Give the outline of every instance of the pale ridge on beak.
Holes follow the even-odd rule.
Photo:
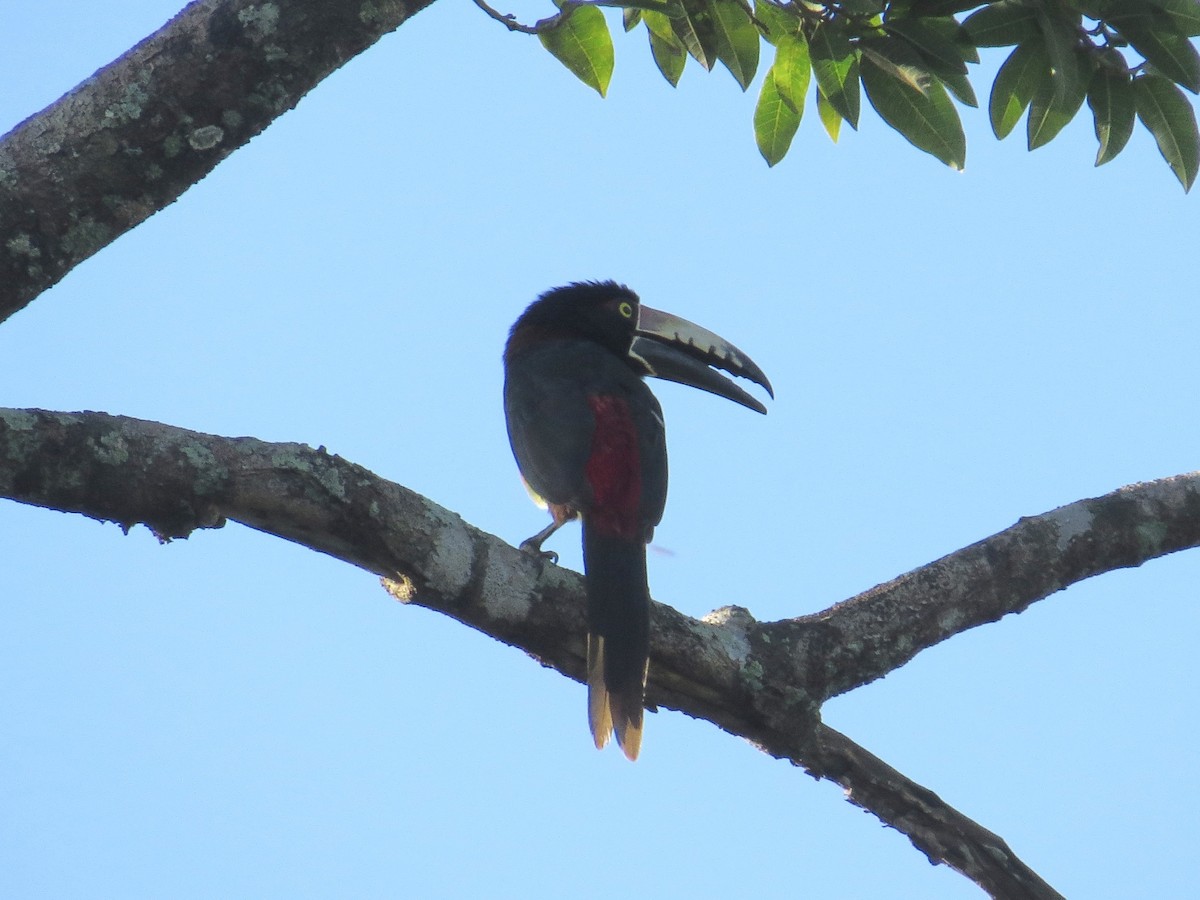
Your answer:
[[[628,354],[643,366],[649,376],[681,383],[719,395],[764,414],[767,408],[737,385],[714,370],[720,369],[750,380],[763,387],[773,399],[773,390],[765,374],[750,357],[730,342],[710,331],[685,319],[642,305],[639,309],[638,324]]]

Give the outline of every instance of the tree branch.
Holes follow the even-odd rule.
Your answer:
[[[814,746],[807,749],[803,766],[812,776],[833,781],[843,787],[848,801],[874,814],[888,825],[901,831],[935,864],[943,862],[973,881],[993,897],[1009,900],[1062,900],[1062,896],[1019,859],[1001,838],[955,810],[934,793],[912,781],[837,731],[823,725],[818,730]]]
[[[375,0],[371,3],[331,3],[324,0],[197,0],[155,33],[41,112],[21,123],[0,140],[0,219],[5,225],[5,241],[0,246],[0,322],[14,314],[79,263],[171,202],[298,101],[322,79],[434,0]]]
[[[532,25],[522,24],[512,13],[502,13],[488,4],[485,0],[474,0],[475,4],[490,17],[502,24],[510,31],[533,35],[541,34],[559,26],[578,8],[586,7],[632,9],[642,9],[665,13],[673,7],[669,1],[641,0],[634,2],[627,0],[565,0],[559,4],[559,10],[556,14],[540,19]]]
[[[1120,568],[1137,567],[1148,560],[1200,545],[1200,471],[1124,487],[1102,497],[1081,500],[1038,516],[1024,518],[1005,530],[814,615],[758,626],[775,647],[783,647],[796,670],[792,678],[801,678],[821,701],[882,677],[912,659],[918,653],[958,633],[1027,609],[1031,604],[1086,578]]]
[[[490,6],[483,0],[474,0],[475,4],[489,16],[502,24],[511,31],[529,34],[538,34],[550,20],[557,20],[559,16],[553,16],[548,19],[544,19],[531,26],[520,23],[514,14],[508,14],[502,13]]]
[[[697,621],[657,602],[652,607],[652,660],[648,701],[710,722],[845,788],[849,799],[904,833],[933,861],[946,862],[997,897],[1057,897],[1000,839],[819,721],[822,701],[879,677],[953,634],[1019,610],[1077,580],[1200,544],[1200,472],[1132,486],[1039,516],[813,616],[759,624],[744,610],[730,606]],[[119,523],[125,529],[142,522],[164,541],[233,520],[329,554],[384,577],[394,597],[438,611],[524,651],[569,677],[583,681],[584,592],[580,576],[523,554],[421,496],[319,448],[208,435],[146,421],[95,413],[0,410],[0,497]]]

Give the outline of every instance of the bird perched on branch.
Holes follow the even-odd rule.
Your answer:
[[[649,593],[646,569],[646,546],[663,514],[667,491],[667,459],[662,408],[643,380],[647,376],[679,382],[717,394],[763,414],[765,406],[718,372],[718,368],[754,381],[774,397],[768,378],[747,355],[719,336],[688,321],[642,305],[635,292],[612,281],[576,283],[547,291],[528,307],[512,327],[504,353],[505,378],[504,401],[509,438],[520,472],[532,495],[551,511],[552,524],[522,543],[521,549],[555,559],[557,554],[541,552],[542,543],[567,521],[581,517],[588,621],[587,650],[588,716],[596,747],[603,748],[613,732],[628,759],[636,759],[640,748],[649,653]]]

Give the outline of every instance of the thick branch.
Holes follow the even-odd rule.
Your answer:
[[[47,108],[20,124],[0,141],[0,220],[4,225],[4,240],[0,244],[0,321],[6,319],[88,257],[171,202],[298,101],[322,79],[433,0],[375,0],[361,3],[320,0],[197,0],[158,31]]]
[[[144,523],[163,541],[185,537],[198,528],[221,527],[227,519],[291,540],[385,577],[395,596],[442,612],[526,651],[573,678],[583,680],[583,582],[577,574],[540,561],[469,525],[454,513],[337,456],[299,444],[271,444],[251,438],[224,438],[137,419],[97,413],[60,413],[37,410],[0,410],[0,497],[117,523],[124,529]],[[656,603],[653,620],[658,644],[653,699],[741,734],[756,734],[743,668],[748,647],[744,627],[727,617],[702,623]]]
[[[815,615],[762,625],[758,629],[776,647],[784,647],[796,671],[791,677],[802,679],[821,701],[882,677],[919,653],[962,631],[1026,610],[1033,603],[1089,577],[1120,568],[1134,567],[1165,554],[1200,546],[1200,471],[1125,487],[1098,498],[1084,499],[1035,517],[1024,518],[1012,527]]]
[[[993,835],[819,721],[819,704],[827,697],[878,677],[952,634],[1018,610],[1074,581],[1200,543],[1200,475],[1193,474],[1130,487],[1023,521],[1006,531],[819,614],[797,620],[759,624],[743,609],[725,608],[699,622],[656,602],[653,613],[650,701],[708,721],[847,789],[848,798],[904,833],[934,861],[946,862],[998,897],[1057,897]],[[91,413],[0,410],[0,497],[131,525],[143,522],[164,540],[234,520],[337,557],[382,576],[398,598],[442,612],[516,647],[578,681],[583,674],[584,595],[580,576],[523,554],[420,496],[318,448],[208,435],[134,419]]]

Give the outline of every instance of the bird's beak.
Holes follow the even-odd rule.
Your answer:
[[[763,404],[715,369],[721,369],[759,384],[773,398],[773,390],[767,377],[749,356],[721,337],[689,321],[642,305],[639,309],[638,323],[628,355],[644,367],[647,375],[684,384],[716,394],[764,414],[768,411]]]

